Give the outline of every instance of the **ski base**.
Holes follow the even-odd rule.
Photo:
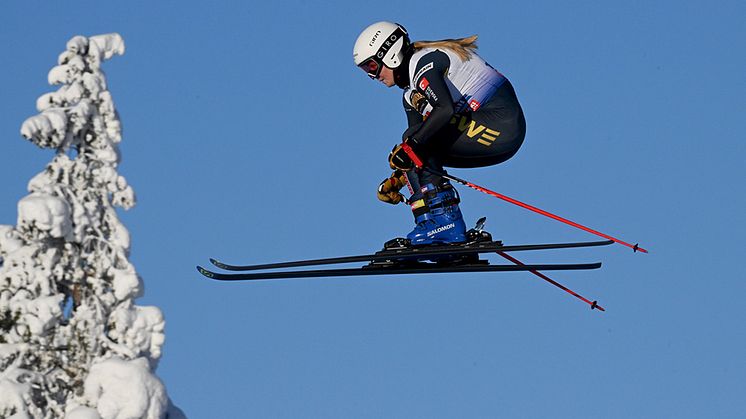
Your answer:
[[[601,267],[601,263],[558,264],[506,265],[492,265],[485,263],[475,263],[460,265],[444,265],[433,263],[418,263],[389,266],[378,266],[374,264],[358,268],[330,269],[287,271],[276,271],[256,273],[217,273],[198,266],[197,270],[204,276],[215,280],[230,281],[313,278],[322,277],[393,275],[412,274],[458,273],[477,272],[504,272],[527,271],[574,270],[584,270],[597,269]]]

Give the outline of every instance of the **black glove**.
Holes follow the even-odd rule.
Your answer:
[[[422,160],[415,152],[411,146],[416,145],[416,141],[407,138],[403,143],[395,145],[389,156],[389,163],[391,168],[397,170],[408,171],[416,167],[420,169],[423,165]]]

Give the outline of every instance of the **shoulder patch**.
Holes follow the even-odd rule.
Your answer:
[[[416,73],[412,79],[412,80],[415,84],[423,74],[427,71],[433,68],[433,62],[429,62],[429,63],[425,65]]]

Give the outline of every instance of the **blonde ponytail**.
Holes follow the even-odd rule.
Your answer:
[[[458,55],[462,60],[467,61],[471,58],[473,53],[477,48],[476,42],[479,35],[473,35],[468,37],[455,39],[447,39],[435,41],[417,41],[413,43],[414,50],[416,51],[425,48],[438,48],[449,49]]]

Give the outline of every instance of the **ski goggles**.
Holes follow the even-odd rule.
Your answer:
[[[359,65],[357,66],[360,68],[372,79],[377,79],[380,74],[382,66],[373,56]]]

